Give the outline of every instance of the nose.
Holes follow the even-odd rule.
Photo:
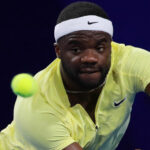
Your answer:
[[[81,59],[81,63],[86,64],[93,64],[97,63],[97,60],[98,62],[96,51],[95,53],[94,49],[89,49],[85,50],[85,51],[82,56]]]

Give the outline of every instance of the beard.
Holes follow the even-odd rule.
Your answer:
[[[92,73],[94,74],[88,74],[84,73],[86,74],[80,73],[80,71],[79,70],[72,67],[68,64],[62,61],[61,60],[61,64],[64,71],[69,78],[70,79],[74,82],[80,87],[85,90],[90,90],[96,88],[105,82],[105,80],[110,68],[110,64],[105,65],[107,66],[101,67],[99,68],[99,72],[96,74]]]

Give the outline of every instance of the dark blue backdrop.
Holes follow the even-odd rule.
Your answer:
[[[20,73],[25,72],[33,74],[46,67],[55,57],[53,46],[54,41],[53,34],[53,30],[55,25],[56,19],[61,9],[74,0],[58,0],[52,1],[48,1],[34,2],[16,2],[8,1],[0,5],[1,15],[0,32],[0,70],[1,95],[0,104],[0,130],[4,128],[12,121],[13,117],[13,108],[15,101],[16,96],[12,92],[10,88],[10,81],[14,75]],[[149,15],[150,13],[148,0],[139,1],[131,0],[122,1],[98,0],[91,1],[101,5],[108,13],[113,22],[114,28],[114,41],[127,44],[132,45],[146,49],[150,51],[150,44],[149,40],[150,30],[150,19]],[[143,93],[137,94],[133,108],[131,121],[127,131],[124,137],[119,146],[118,150],[131,150],[135,148],[140,148],[146,150],[150,150],[150,141],[149,143],[150,135],[150,116],[150,98]]]

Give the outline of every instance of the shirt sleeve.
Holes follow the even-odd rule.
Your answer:
[[[123,52],[124,54],[122,60],[122,66],[121,70],[123,74],[127,76],[128,80],[129,81],[131,86],[133,87],[133,91],[137,93],[138,92],[144,92],[146,87],[150,82],[150,52],[143,49],[130,46],[124,46]]]
[[[71,136],[68,128],[67,128],[63,119],[65,115],[63,111],[62,114],[58,114],[56,110],[51,106],[47,104],[42,96],[38,94],[38,95],[33,98],[29,98],[25,99],[19,97],[16,102],[15,106],[14,115],[15,126],[18,139],[21,143],[25,145],[26,149],[33,147],[33,149],[40,150],[61,150],[63,149],[74,142],[75,142],[73,138]]]

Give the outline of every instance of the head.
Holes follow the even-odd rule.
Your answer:
[[[55,49],[57,57],[61,59],[61,72],[63,80],[68,80],[72,83],[76,84],[81,89],[87,90],[98,87],[99,85],[103,83],[106,77],[110,67],[111,59],[111,47],[112,33],[109,19],[107,15],[102,8],[95,4],[88,2],[77,2],[73,3],[64,9],[60,14],[57,20],[57,26],[59,26],[58,31],[55,30],[55,38],[57,42],[55,44]],[[62,28],[62,33],[57,32]],[[73,26],[73,29],[69,28]],[[86,25],[83,23],[86,22]]]

